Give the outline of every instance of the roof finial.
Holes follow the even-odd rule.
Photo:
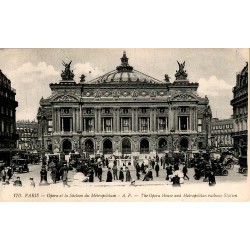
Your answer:
[[[127,71],[131,72],[133,69],[133,67],[129,66],[128,59],[130,59],[126,56],[126,52],[124,49],[123,56],[119,59],[121,59],[121,65],[117,67],[117,69],[119,72],[122,71]]]

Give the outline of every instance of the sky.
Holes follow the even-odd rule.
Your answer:
[[[207,94],[212,110],[213,116],[222,119],[230,118],[232,114],[232,107],[229,103],[233,96],[232,89],[235,85],[236,77],[236,73],[240,71],[249,60],[249,49],[130,49],[122,48],[120,49],[0,49],[0,68],[5,75],[11,80],[12,87],[16,89],[16,98],[18,105],[16,116],[17,120],[32,120],[36,119],[37,110],[39,106],[40,99],[50,96],[51,92],[49,86],[50,83],[58,83],[61,78],[60,74],[64,68],[62,61],[68,62],[72,60],[71,69],[74,69],[75,81],[79,83],[79,78],[81,74],[85,74],[87,81],[113,70],[120,64],[120,59],[125,49],[129,59],[129,63],[135,69],[155,78],[160,80],[164,80],[164,75],[168,74],[172,83],[175,79],[174,75],[178,67],[177,61],[181,62],[185,62],[185,70],[187,71],[189,82],[199,82],[198,94],[203,97]]]

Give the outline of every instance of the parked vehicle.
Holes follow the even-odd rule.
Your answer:
[[[12,167],[14,172],[18,172],[21,173],[25,172],[29,172],[28,164],[26,159],[12,159],[11,164]]]

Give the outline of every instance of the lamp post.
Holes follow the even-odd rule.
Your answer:
[[[174,151],[173,142],[173,135],[175,132],[176,131],[172,128],[170,131],[171,139],[171,151],[172,155]]]
[[[39,185],[40,186],[45,186],[50,184],[47,181],[47,174],[46,165],[45,156],[44,139],[44,122],[45,124],[46,117],[43,110],[40,107],[37,115],[37,119],[40,120],[41,128],[41,140],[42,138],[41,144],[42,162],[42,168],[40,172],[41,178]]]

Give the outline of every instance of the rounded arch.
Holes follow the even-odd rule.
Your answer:
[[[90,153],[94,153],[94,144],[93,140],[88,138],[88,140],[87,138],[84,142],[84,148],[86,152]]]
[[[130,139],[126,138],[125,137],[122,141],[121,145],[122,147],[122,154],[131,154],[131,143]]]
[[[166,149],[167,151],[168,143],[166,138],[159,138],[158,143],[158,152],[161,153],[159,152],[164,152]]]
[[[149,153],[149,140],[146,138],[142,138],[140,141],[140,152],[141,154],[145,154]]]
[[[62,142],[62,152],[66,153],[64,154],[69,154],[71,152],[72,148],[72,144],[71,140],[67,138],[66,140],[65,138]]]
[[[181,137],[180,140],[180,150],[183,151],[187,151],[189,147],[189,139],[186,137]]]
[[[108,139],[104,139],[103,142],[103,154],[112,154],[113,152],[113,144],[111,139],[107,138]]]

